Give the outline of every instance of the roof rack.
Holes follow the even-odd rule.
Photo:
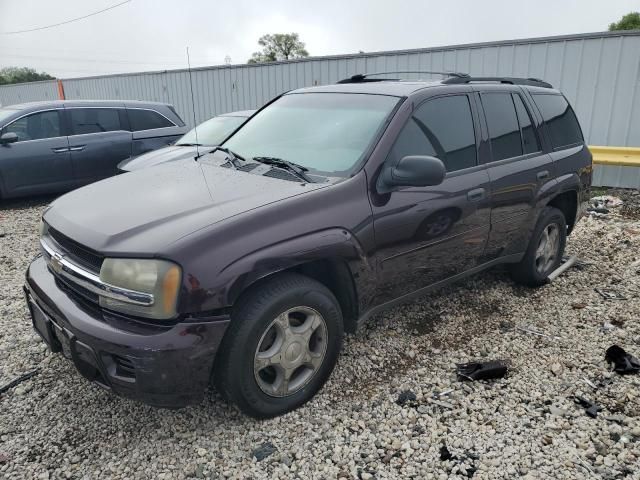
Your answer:
[[[524,85],[548,88],[554,88],[551,84],[542,80],[535,78],[502,77],[477,77],[467,76],[465,77],[454,77],[443,80],[443,83],[448,84],[458,84],[476,82],[493,82],[516,85]]]
[[[392,81],[397,81],[397,78],[368,78],[374,76],[392,74],[421,74],[442,75],[454,78],[465,78],[469,76],[465,73],[436,71],[392,71],[388,72],[381,72],[357,74],[337,82],[338,84],[357,83],[371,82]]]

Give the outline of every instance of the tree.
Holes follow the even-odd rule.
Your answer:
[[[640,12],[632,12],[623,16],[619,22],[615,23],[611,23],[609,26],[609,31],[628,30],[633,30],[640,29]]]
[[[9,84],[31,82],[45,80],[51,80],[55,78],[44,72],[39,73],[34,69],[26,67],[6,67],[1,69],[0,70],[0,85],[5,84]]]
[[[268,34],[263,36],[258,40],[258,44],[263,48],[261,52],[255,52],[247,63],[260,63],[287,60],[297,58],[308,57],[309,53],[305,48],[305,43],[300,41],[298,33],[292,33],[288,34]]]

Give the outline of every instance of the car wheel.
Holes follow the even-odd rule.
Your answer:
[[[535,287],[546,284],[548,275],[560,265],[566,242],[567,229],[564,214],[558,209],[551,207],[545,207],[540,216],[533,233],[525,255],[521,262],[512,266],[511,273],[515,281],[524,285]]]
[[[291,273],[277,275],[257,285],[237,301],[231,316],[231,323],[223,341],[214,370],[214,382],[222,395],[235,404],[246,414],[258,418],[268,418],[280,415],[299,407],[313,397],[326,381],[334,368],[342,344],[343,330],[342,313],[335,297],[324,285],[308,277]]]

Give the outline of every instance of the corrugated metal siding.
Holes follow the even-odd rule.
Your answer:
[[[519,40],[414,50],[313,58],[262,65],[246,65],[224,66],[196,69],[192,70],[193,88],[196,108],[195,119],[198,123],[217,114],[237,110],[257,108],[280,93],[299,87],[332,83],[356,73],[405,70],[438,70],[467,72],[473,75],[492,76],[496,75],[543,78],[563,91],[575,108],[589,145],[640,146],[640,31],[630,32],[611,32]],[[194,125],[188,70],[171,71],[94,77],[63,80],[67,99],[132,99],[167,102],[172,104],[188,125]],[[0,87],[0,102],[7,105],[24,101],[58,98],[54,82]],[[430,75],[404,75],[403,78],[430,78]],[[601,179],[611,178],[609,173]]]
[[[592,183],[595,186],[603,186],[623,188],[629,188],[640,189],[640,168],[637,167],[627,166],[594,165],[594,169]]]
[[[8,85],[0,86],[0,107],[32,101],[45,100],[54,100],[58,99],[57,83],[54,79],[50,81],[34,82],[22,84]]]

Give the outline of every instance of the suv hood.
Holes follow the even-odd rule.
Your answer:
[[[60,197],[45,211],[43,218],[53,228],[84,246],[107,255],[122,256],[152,256],[161,252],[164,247],[197,230],[262,206],[331,185],[331,182],[306,184],[266,177],[200,162],[191,160],[170,163],[117,176],[84,187]]]
[[[135,157],[123,161],[118,165],[118,169],[126,171],[131,171],[149,167],[166,162],[175,161],[185,159],[193,159],[197,154],[196,147],[188,146],[177,146],[173,145],[151,151]],[[207,151],[214,147],[200,147],[200,151]]]

